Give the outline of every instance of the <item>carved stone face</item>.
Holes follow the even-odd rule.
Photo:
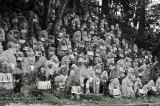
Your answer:
[[[89,16],[88,21],[90,23],[92,23],[92,20]]]
[[[125,47],[126,48],[128,48],[128,44],[126,42]]]
[[[64,24],[67,25],[68,25],[68,18],[66,16],[64,19]]]
[[[83,33],[82,31],[82,36],[87,36],[87,32],[85,30]]]
[[[104,28],[104,24],[102,23],[100,23],[100,28]]]
[[[116,26],[116,29],[119,29],[119,24],[116,24],[115,28]]]
[[[84,30],[84,28],[82,26],[80,30],[81,30],[82,33]]]
[[[53,15],[51,17],[52,20],[55,20],[55,17],[57,16]]]
[[[75,22],[76,21],[72,20],[72,26],[75,26]]]
[[[125,42],[126,43],[124,39],[122,41],[123,46],[125,46]]]
[[[55,39],[49,39],[50,43],[53,44],[55,43]]]
[[[4,23],[4,27],[3,28],[6,33],[9,29],[9,27],[5,21]]]
[[[103,18],[107,17],[105,16],[107,15],[103,14]]]
[[[45,73],[46,70],[43,66],[40,70],[42,74],[46,74]]]
[[[12,42],[8,42],[7,46],[8,50],[10,48],[15,48],[15,44]]]
[[[112,26],[111,24],[111,29],[114,30],[115,29],[113,24]]]
[[[79,17],[80,16],[76,15],[74,20],[76,21],[80,21],[79,18]]]
[[[85,64],[83,62],[79,62],[78,65],[79,66],[83,66]]]
[[[72,18],[75,17],[75,13],[74,11],[71,15]]]
[[[18,25],[18,19],[17,18],[13,18],[12,21],[13,26],[14,25]]]
[[[84,16],[84,21],[87,21],[88,17],[86,16]]]
[[[7,36],[9,40],[13,40],[14,38],[14,32],[12,31],[10,31]]]
[[[134,81],[136,80],[136,77],[134,73],[132,73],[130,77],[131,80]]]
[[[78,23],[77,28],[80,29],[80,24],[79,25]]]
[[[48,55],[48,56],[51,60],[51,57],[55,55],[53,51],[50,51]]]

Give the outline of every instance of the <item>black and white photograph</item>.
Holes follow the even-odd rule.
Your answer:
[[[0,0],[0,106],[160,106],[160,0]]]

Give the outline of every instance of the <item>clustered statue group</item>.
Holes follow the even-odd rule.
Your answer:
[[[66,11],[60,23],[60,30],[56,32],[56,35],[52,35],[53,20],[55,19],[55,10],[51,8],[49,12],[48,28],[43,31],[39,23],[39,16],[33,11],[28,11],[28,14],[23,15],[22,12],[10,14],[1,15],[0,20],[0,84],[0,88],[7,90],[14,90],[15,93],[20,92],[26,93],[33,89],[44,91],[50,90],[54,92],[63,93],[68,92],[78,98],[82,95],[94,94],[98,94],[102,93],[116,98],[123,97],[145,96],[150,90],[157,93],[160,91],[160,77],[151,77],[151,70],[154,65],[158,63],[158,61],[152,62],[152,52],[137,48],[137,45],[125,40],[119,24],[110,25],[105,14],[100,17],[93,11],[86,12],[84,15],[77,15],[75,11]]]

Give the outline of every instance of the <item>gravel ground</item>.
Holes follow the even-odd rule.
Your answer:
[[[72,100],[63,96],[58,96],[58,97],[52,94],[45,93],[43,98],[43,102],[38,102],[40,103],[34,102],[25,104],[26,102],[23,105],[23,102],[10,102],[5,105],[0,104],[0,106],[160,106],[160,95],[154,96],[153,95],[150,100],[149,102],[148,97],[131,98],[120,98],[118,99],[112,98],[108,96],[107,97],[101,96],[92,95],[85,97],[84,97],[79,100]],[[118,104],[120,105],[117,105]]]
[[[141,104],[119,104],[121,105],[117,104],[111,104],[113,105],[109,104],[102,104],[104,105],[98,104],[89,104],[83,105],[85,104],[71,105],[62,105],[65,106],[160,106],[160,104],[151,104],[143,103]],[[42,104],[44,105],[40,104],[32,104],[26,105],[18,103],[20,104],[17,104],[12,103],[8,105],[4,105],[7,106],[57,106],[59,105],[54,105]]]
[[[30,104],[26,105],[21,103],[15,104],[16,103],[12,103],[4,106],[52,106],[54,105],[44,104]]]

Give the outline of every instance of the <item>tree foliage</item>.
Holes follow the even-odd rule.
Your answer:
[[[98,5],[99,1],[97,0],[81,0],[82,3],[86,3],[96,5]]]
[[[111,13],[108,15],[116,15],[119,10],[120,10],[120,12],[124,21],[124,22],[129,23],[131,20],[136,28],[140,20],[140,13],[141,15],[140,8],[140,1],[142,0],[102,0],[102,9],[104,12],[106,14]],[[160,5],[153,5],[151,6],[149,5],[151,0],[145,0],[145,17],[146,15],[145,22],[145,26],[146,32],[149,32],[155,34],[158,32],[159,32],[160,18]],[[24,0],[0,0],[0,11],[3,17],[5,15],[6,11],[11,10],[13,10],[8,13],[11,13],[15,11],[19,11],[17,10],[20,9],[23,11],[29,10],[33,10],[34,11],[36,3],[37,0],[27,0],[29,1],[28,3],[24,3]],[[45,29],[47,25],[47,20],[48,12],[46,12],[50,9],[48,8],[49,3],[47,3],[51,0],[43,0],[45,4],[44,5],[44,9],[45,11],[43,15],[44,20],[43,26],[44,24],[43,29]],[[100,0],[79,0],[81,2],[91,4],[98,5],[99,1]],[[74,1],[75,3],[76,4],[77,2],[78,0],[69,0],[72,2]],[[77,5],[76,5],[75,6],[79,8]],[[80,4],[79,1],[78,4]],[[63,3],[62,4],[63,6]]]
[[[146,21],[147,19],[146,26],[147,28],[148,26],[147,30],[149,30],[149,31],[154,33],[152,34],[156,34],[160,32],[159,28],[160,22],[160,4],[155,5],[151,6],[147,9]]]

